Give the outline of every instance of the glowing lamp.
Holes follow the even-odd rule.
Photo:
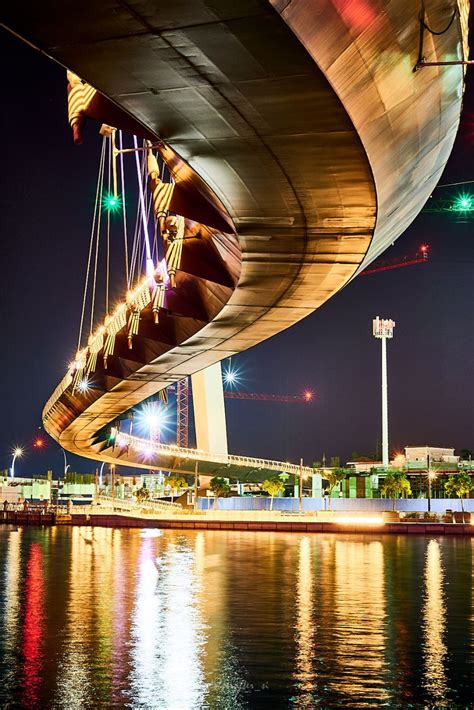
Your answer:
[[[111,193],[104,196],[103,205],[106,210],[110,212],[116,212],[120,207],[120,196]]]
[[[89,381],[88,383],[87,379],[83,379],[79,382],[78,387],[79,391],[83,393],[87,392],[89,389]]]
[[[23,450],[20,448],[18,447],[14,449],[13,453],[14,457],[18,458],[22,456],[23,454]]]
[[[35,448],[42,448],[44,444],[44,442],[42,439],[38,438],[39,439],[36,439],[34,444]]]
[[[147,426],[150,431],[156,431],[160,429],[161,423],[161,418],[157,412],[149,411],[144,416],[144,420]]]
[[[312,391],[308,390],[306,390],[303,395],[305,401],[308,402],[312,401],[314,395]]]
[[[473,200],[471,196],[467,194],[462,194],[457,197],[452,207],[453,210],[463,212],[472,210],[474,206]]]
[[[230,366],[224,370],[223,375],[224,384],[228,385],[231,389],[238,387],[241,382],[241,376],[239,368],[233,368]]]

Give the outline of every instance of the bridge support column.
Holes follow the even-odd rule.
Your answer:
[[[221,364],[219,362],[191,376],[192,385],[194,414],[197,448],[213,454],[228,456],[227,436]]]

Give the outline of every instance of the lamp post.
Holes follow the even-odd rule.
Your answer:
[[[111,481],[112,491],[113,506],[114,508],[115,492],[115,464],[110,464]]]
[[[11,477],[14,478],[14,468],[16,459],[21,457],[23,455],[23,451],[20,447],[16,447],[13,452],[12,458],[11,473]]]
[[[299,473],[299,513],[302,513],[302,509],[303,485],[303,460],[304,459],[300,458]]]
[[[99,488],[101,488],[103,484],[103,469],[105,464],[105,460],[104,462],[102,462],[99,472]]]
[[[431,470],[431,466],[430,457],[428,453],[427,460],[427,467],[428,489],[428,512],[431,512],[431,498],[432,490],[431,488],[432,482],[436,477],[436,471]]]
[[[67,462],[66,455],[66,454],[63,448],[61,446],[62,455],[63,453],[64,463],[64,478],[66,478],[67,471],[70,466]]]
[[[373,321],[373,333],[374,337],[381,340],[382,352],[382,381],[381,385],[382,391],[382,461],[384,469],[387,470],[389,465],[389,444],[388,421],[388,394],[387,371],[387,356],[386,343],[387,339],[393,338],[393,330],[395,326],[395,322],[390,319],[382,319],[377,316]]]

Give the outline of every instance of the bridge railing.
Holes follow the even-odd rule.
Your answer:
[[[160,442],[154,442],[127,434],[119,433],[116,438],[116,446],[129,447],[144,454],[152,454],[196,461],[203,461],[225,465],[233,465],[251,468],[271,470],[277,472],[285,472],[292,475],[299,475],[300,466],[294,463],[230,454],[211,453],[199,449],[185,448],[170,444],[164,444]],[[312,468],[304,466],[302,476],[306,478],[314,472]]]
[[[97,503],[104,507],[112,508],[116,510],[121,509],[127,511],[135,511],[142,510],[152,512],[158,512],[175,513],[182,512],[182,506],[177,503],[172,503],[168,501],[136,501],[128,499],[113,498],[109,496],[104,496],[102,495],[97,497]]]

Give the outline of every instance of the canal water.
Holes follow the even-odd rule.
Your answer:
[[[0,529],[0,708],[137,708],[190,709],[386,707],[393,708],[474,708],[472,684],[474,660],[473,539],[462,538],[226,532],[92,529],[92,528]]]

